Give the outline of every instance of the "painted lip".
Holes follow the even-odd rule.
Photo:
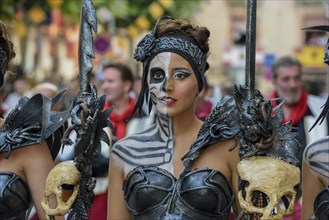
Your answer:
[[[175,104],[177,100],[170,97],[165,96],[158,99],[158,100],[163,103],[167,105],[171,105]]]

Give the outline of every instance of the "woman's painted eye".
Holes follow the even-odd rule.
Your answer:
[[[186,78],[192,75],[192,74],[191,72],[183,71],[177,71],[173,76],[174,80],[175,79],[181,80]]]
[[[155,78],[153,79],[160,80],[164,78],[164,76],[163,72],[155,72],[153,76]]]
[[[152,68],[150,71],[150,83],[159,83],[163,81],[165,77],[165,72],[160,68]]]

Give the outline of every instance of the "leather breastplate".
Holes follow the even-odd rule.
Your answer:
[[[193,219],[200,220],[229,219],[230,210],[233,200],[233,193],[231,188],[224,175],[218,171],[210,169],[200,169],[192,171],[177,179],[170,173],[163,169],[155,167],[137,167],[128,174],[124,184],[124,195],[127,207],[135,219],[172,219],[170,220],[178,219],[182,220]]]
[[[317,220],[327,220],[329,216],[329,186],[324,189],[316,196],[314,204],[314,214]]]
[[[32,204],[32,200],[30,190],[26,182],[21,178],[14,173],[8,172],[0,172],[0,216],[2,220],[10,219],[11,220],[22,220],[26,219],[27,212],[30,208]]]

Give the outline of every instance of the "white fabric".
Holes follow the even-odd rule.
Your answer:
[[[304,117],[304,122],[306,138],[306,143],[308,144],[313,142],[327,135],[328,135],[328,126],[325,119],[322,124],[318,124],[313,128],[311,132],[309,132],[310,129],[320,114],[322,110],[321,106],[322,107],[325,103],[325,100],[319,97],[312,95],[308,95],[308,98],[307,103],[313,115],[314,116],[308,116]]]

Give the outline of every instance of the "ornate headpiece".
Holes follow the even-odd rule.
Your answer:
[[[188,61],[197,75],[200,75],[204,73],[206,64],[206,56],[199,47],[197,42],[188,36],[175,34],[176,35],[170,35],[157,38],[155,36],[157,24],[154,29],[151,33],[146,35],[138,44],[134,54],[134,59],[141,62],[145,63],[144,68],[145,66],[147,70],[150,62],[156,55],[162,52],[170,52],[177,53]]]

